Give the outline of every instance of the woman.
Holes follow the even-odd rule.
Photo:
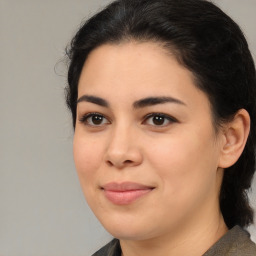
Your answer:
[[[122,0],[114,2],[86,22],[79,30],[73,39],[68,52],[70,63],[68,76],[67,103],[73,115],[74,135],[74,159],[81,185],[88,203],[101,224],[116,238],[93,255],[123,256],[144,255],[193,255],[256,255],[256,248],[243,228],[253,223],[253,212],[249,205],[246,192],[250,187],[255,168],[256,119],[256,91],[255,68],[247,43],[240,29],[231,19],[212,3],[202,0]]]

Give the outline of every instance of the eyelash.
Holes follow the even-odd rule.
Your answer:
[[[95,127],[95,128],[104,126],[111,123],[110,119],[99,113],[95,112],[91,113],[89,113],[82,116],[79,120],[82,123],[88,126]],[[151,126],[155,127],[159,127],[159,128],[168,126],[169,124],[178,122],[177,118],[176,120],[175,118],[163,113],[149,113],[151,114],[147,114],[143,119],[142,125],[143,124],[144,124],[151,118],[159,117],[164,119],[164,122],[168,121],[168,124],[162,124],[158,125],[154,124],[148,124]],[[107,122],[103,124],[93,124],[88,122],[88,119],[96,116],[101,118],[102,121],[103,119],[107,120]]]
[[[82,116],[82,117],[78,120],[82,123],[89,126],[94,127],[100,127],[103,125],[101,124],[98,125],[94,124],[90,124],[88,121],[88,119],[92,117],[96,117],[96,116],[104,119],[109,120],[109,118],[107,118],[103,115],[99,113],[95,112],[91,112],[93,113],[89,113]],[[110,122],[111,121],[108,121],[108,125]]]
[[[167,119],[168,123],[169,124],[161,125],[151,124],[151,126],[160,127],[165,127],[172,123],[175,123],[179,121],[176,119],[175,118],[163,113],[151,113],[147,115],[146,115],[143,122],[144,124],[147,121],[151,118],[157,117],[164,118],[164,123]]]

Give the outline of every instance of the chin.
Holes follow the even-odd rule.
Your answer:
[[[113,230],[107,230],[112,236],[118,239],[123,240],[128,240],[139,241],[146,240],[152,238],[148,233],[147,235],[145,230],[140,231],[136,230],[128,230],[130,229],[124,230],[120,230],[114,229],[116,230],[111,229]]]
[[[122,220],[116,221],[118,220],[108,221],[102,221],[100,220],[104,228],[114,237],[123,240],[144,240],[152,238],[154,232],[151,232],[155,229],[152,226],[150,229],[149,225],[144,224],[146,223],[142,223],[139,221],[132,221],[132,222],[127,219],[128,220]]]

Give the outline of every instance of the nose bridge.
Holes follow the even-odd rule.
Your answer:
[[[124,123],[119,123],[121,124],[117,124],[112,130],[112,132],[109,141],[108,150],[114,153],[114,152],[117,154],[123,154],[127,153],[128,149],[132,146],[131,144],[133,143],[132,136],[132,128]]]
[[[125,122],[114,125],[116,126],[112,129],[109,139],[108,146],[106,154],[106,159],[108,163],[115,166],[119,168],[122,167],[129,165],[138,165],[142,159],[140,150],[136,144],[136,140],[135,136],[136,136],[135,128],[126,124],[125,125]]]

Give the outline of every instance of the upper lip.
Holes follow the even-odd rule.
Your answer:
[[[145,185],[137,183],[131,182],[123,182],[119,183],[115,182],[111,182],[102,186],[101,188],[108,191],[112,191],[121,192],[125,191],[140,190],[152,189],[155,187],[151,186]]]

